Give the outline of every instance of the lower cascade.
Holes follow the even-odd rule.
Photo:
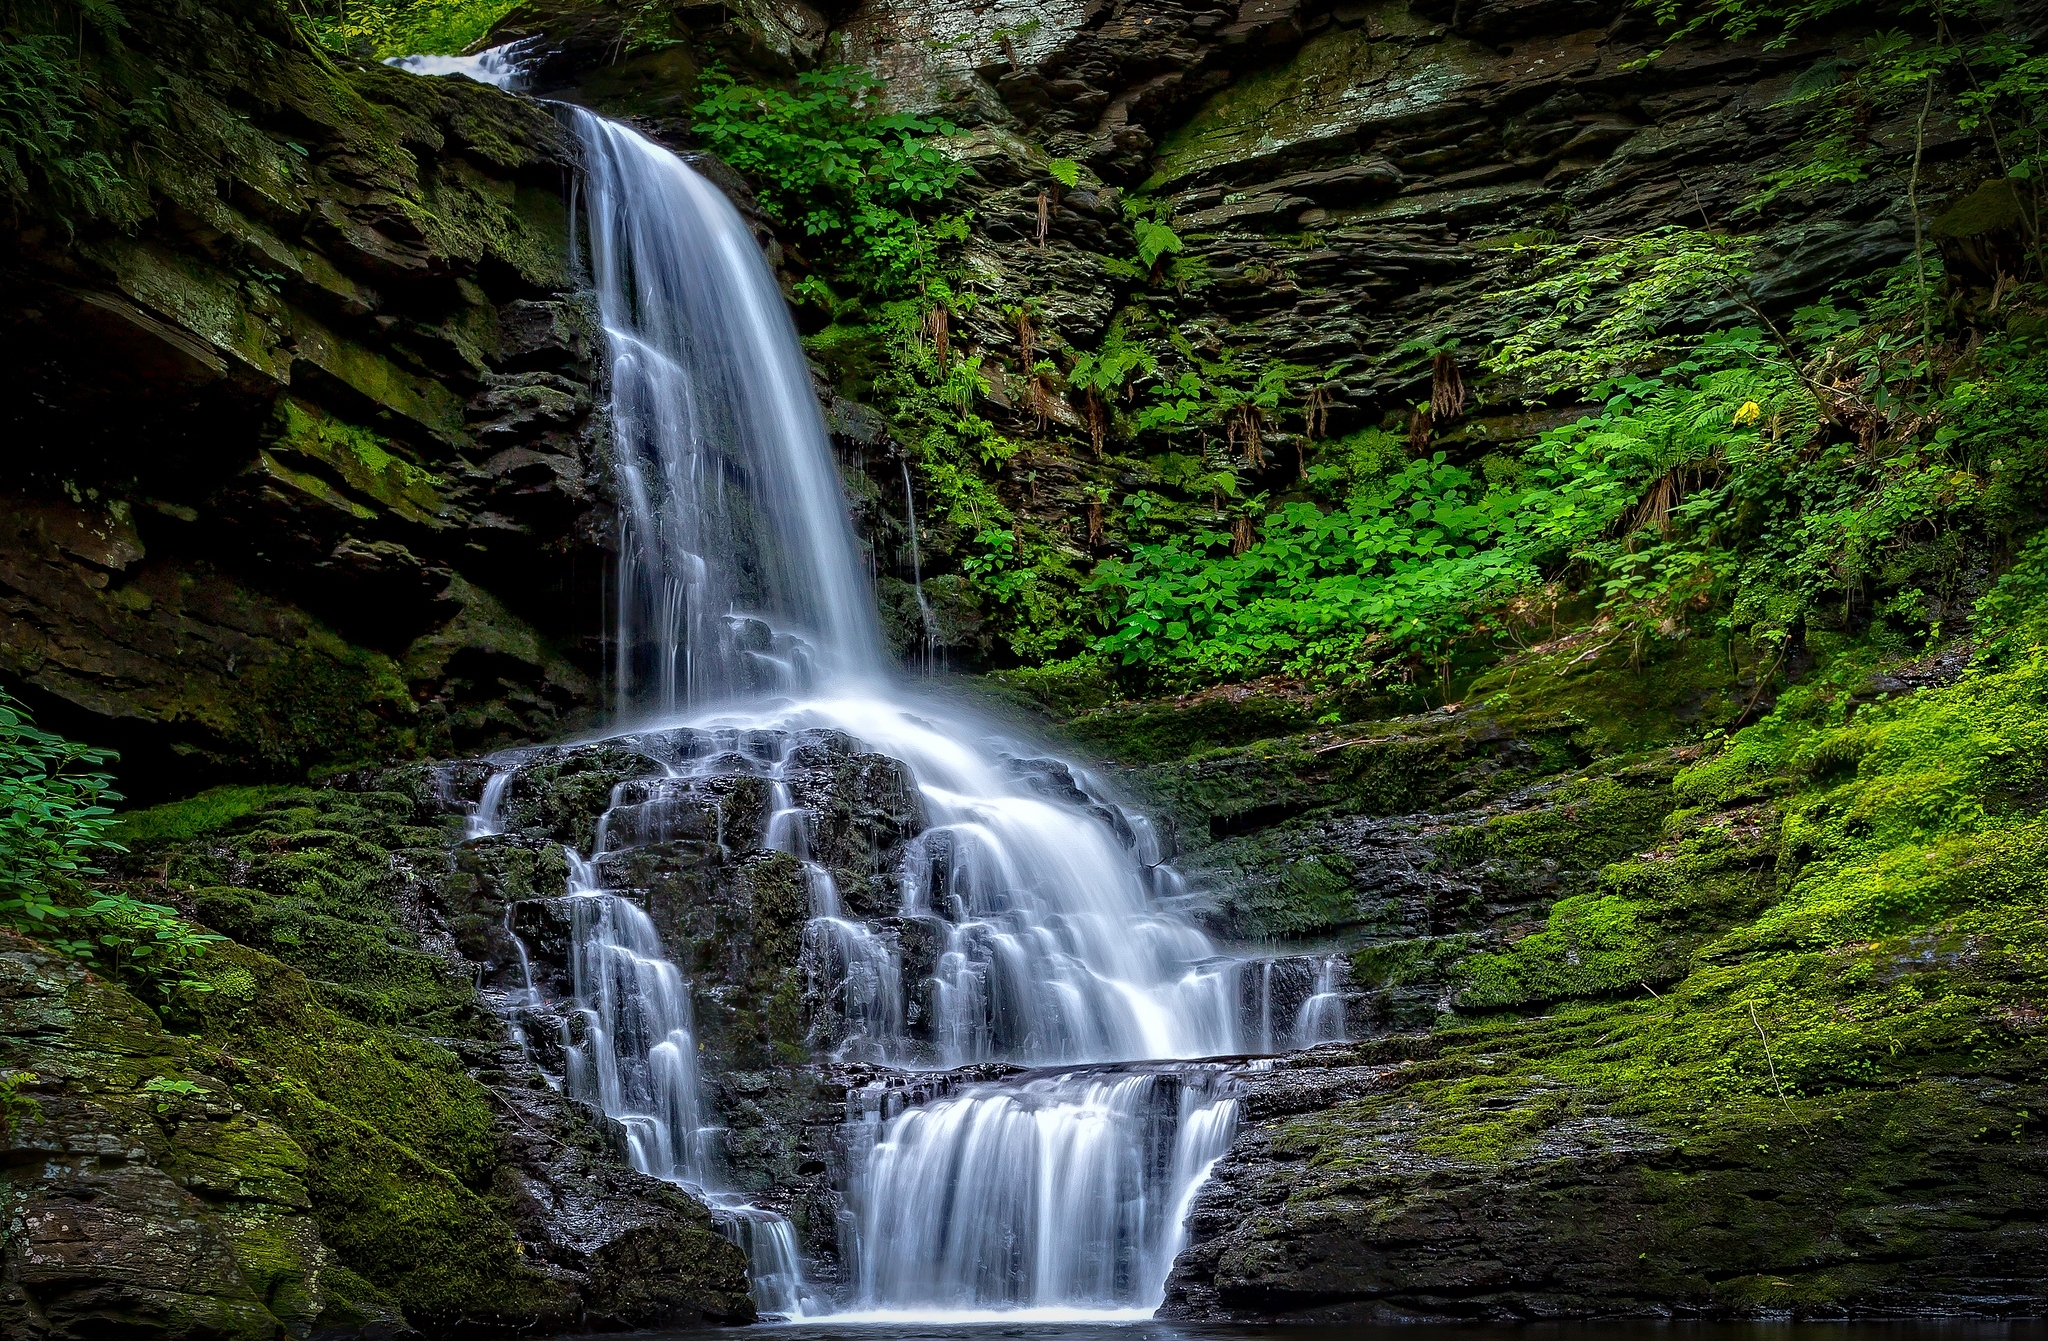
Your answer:
[[[1231,1142],[1242,1053],[1343,1037],[1340,960],[1246,960],[1219,950],[1190,918],[1168,840],[1079,768],[1031,748],[972,711],[892,683],[796,334],[758,246],[729,202],[675,156],[616,122],[568,109],[584,148],[588,259],[608,340],[621,502],[616,688],[639,728],[585,745],[512,752],[479,782],[468,842],[498,842],[571,756],[613,770],[609,803],[582,846],[561,847],[561,894],[518,904],[509,923],[522,981],[506,998],[523,1043],[567,1093],[603,1113],[634,1169],[693,1188],[749,1257],[758,1308],[781,1316],[987,1313],[1143,1317],[1159,1306],[1195,1191]],[[827,1227],[808,1209],[801,1237],[753,1148],[735,1148],[715,1090],[731,1077],[705,1074],[694,983],[657,923],[678,914],[646,886],[647,872],[696,864],[718,880],[790,869],[800,890],[803,1045],[846,1097],[830,1160],[836,1202]],[[811,1279],[803,1255],[829,1241],[831,1281]]]
[[[1159,1071],[1076,1071],[984,1086],[881,1123],[853,1186],[860,1249],[856,1310],[882,1312],[907,1308],[974,1310],[1055,1305],[1147,1315],[1158,1306],[1193,1193],[1231,1140],[1236,1108],[1222,1068],[1178,1068]]]

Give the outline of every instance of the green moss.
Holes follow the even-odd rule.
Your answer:
[[[1110,706],[1087,711],[1066,724],[1065,734],[1101,755],[1122,762],[1155,763],[1289,735],[1308,729],[1316,719],[1312,705],[1297,697],[1232,687],[1164,702]],[[1086,685],[1050,684],[1013,671],[1002,678],[1033,691],[1050,691],[1077,702],[1076,690]]]
[[[212,990],[197,998],[188,1013],[206,1044],[231,1062],[237,1091],[280,1123],[309,1158],[304,1175],[324,1243],[369,1287],[369,1299],[388,1298],[416,1321],[448,1320],[467,1313],[518,1315],[553,1297],[560,1289],[526,1270],[510,1228],[488,1199],[498,1154],[489,1093],[468,1075],[454,1053],[424,1038],[366,1027],[323,1006],[305,976],[265,954],[237,945],[216,950],[202,972]]]
[[[408,374],[377,353],[331,331],[304,314],[296,312],[292,323],[297,355],[361,396],[371,410],[387,412],[457,446],[468,441],[461,400],[437,381]],[[295,446],[323,450],[338,461],[355,455],[366,435],[342,426],[310,428],[298,438],[287,439]],[[360,477],[379,481],[379,487],[390,488],[364,463],[354,467]],[[401,200],[411,214],[432,218]],[[478,249],[455,247],[456,254]],[[287,432],[292,427],[287,410]]]
[[[122,814],[108,836],[128,848],[166,843],[181,843],[218,829],[294,792],[288,785],[218,786],[190,798]]]
[[[279,434],[271,449],[275,456],[297,456],[332,471],[353,494],[371,500],[394,515],[414,524],[438,526],[443,503],[437,491],[440,479],[392,452],[390,439],[339,420],[294,397],[282,397],[278,403]]]
[[[1662,657],[1636,667],[1618,650],[1588,656],[1598,646],[1583,636],[1556,650],[1509,659],[1479,675],[1465,690],[1466,703],[1518,731],[1539,724],[1567,725],[1572,744],[1586,757],[1636,752],[1673,742],[1704,737],[1732,726],[1759,698],[1754,688],[1744,689],[1756,668],[1749,649],[1731,650],[1709,638],[1688,638]]]
[[[1311,39],[1286,63],[1234,79],[1164,140],[1145,192],[1168,190],[1212,168],[1285,157],[1324,143],[1349,140],[1374,122],[1411,117],[1443,102],[1473,77],[1477,59],[1463,42],[1436,43],[1421,54],[1382,39],[1425,31],[1427,22],[1398,4],[1373,5],[1368,27],[1338,30]]]
[[[1356,951],[1351,957],[1352,980],[1362,987],[1393,988],[1416,983],[1443,982],[1448,978],[1452,967],[1469,953],[1472,939],[1469,935],[1457,934],[1449,936],[1417,938],[1379,943]]]
[[[395,793],[287,792],[223,827],[230,829],[205,846],[173,855],[164,870],[205,923],[305,973],[322,1005],[369,1025],[400,1024],[445,1036],[472,1035],[488,1027],[467,981],[418,945],[416,932],[402,921],[391,894],[393,852],[409,851],[420,864],[439,861],[443,830],[410,826],[412,799]]]
[[[2003,230],[2020,231],[2025,225],[2027,210],[2013,181],[2001,179],[1984,183],[1975,191],[1953,205],[1933,222],[1931,229],[1936,237],[1968,239]]]
[[[198,704],[195,714],[217,721],[225,738],[272,774],[300,774],[317,764],[409,755],[418,747],[414,724],[418,712],[402,673],[390,658],[316,628],[282,655],[249,668],[235,685],[231,700]]]

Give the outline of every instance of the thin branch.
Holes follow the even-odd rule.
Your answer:
[[[1916,125],[1916,141],[1909,186],[1909,203],[1913,214],[1915,243],[1914,256],[1922,319],[1923,356],[1932,360],[1932,333],[1931,310],[1924,261],[1922,217],[1917,196],[1917,190],[1923,154],[1926,121],[1931,111],[1935,90],[1935,78],[1931,71],[1927,77],[1927,91]]]

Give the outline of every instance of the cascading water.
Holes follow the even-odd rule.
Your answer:
[[[876,611],[794,325],[756,240],[726,197],[676,157],[627,128],[578,108],[565,108],[583,148],[582,219],[610,364],[610,420],[620,511],[613,676],[622,718],[729,742],[713,762],[660,759],[667,776],[620,784],[589,859],[567,852],[573,1011],[561,1042],[565,1088],[616,1121],[634,1168],[697,1187],[750,1258],[762,1310],[797,1315],[812,1307],[791,1222],[719,1189],[718,1135],[705,1115],[689,987],[644,909],[600,882],[596,859],[702,832],[694,786],[731,768],[767,779],[772,802],[758,845],[798,860],[811,896],[803,959],[843,1060],[916,1068],[1010,1061],[1048,1068],[1018,1080],[977,1084],[904,1108],[900,1089],[856,1095],[850,1205],[855,1309],[877,1316],[988,1309],[1143,1316],[1158,1305],[1192,1195],[1229,1142],[1236,1118],[1227,1066],[1194,1062],[1239,1050],[1239,968],[1175,909],[1184,892],[1146,821],[1109,803],[1073,768],[1005,748],[988,722],[890,685]],[[754,747],[823,728],[907,764],[928,820],[898,878],[900,922],[940,929],[930,978],[906,983],[900,943],[848,914],[831,871],[811,855],[813,815],[792,800],[780,747]],[[466,58],[403,58],[402,68],[514,86],[518,53],[503,48]],[[494,836],[516,767],[492,774],[467,826],[470,840]],[[521,942],[521,1008],[541,1001]],[[1261,1038],[1271,1044],[1269,970]]]
[[[1340,961],[1336,956],[1327,956],[1318,965],[1312,994],[1304,1001],[1296,1015],[1292,1039],[1294,1047],[1308,1047],[1323,1043],[1343,1040],[1346,1033],[1346,1018],[1343,998],[1336,988]]]
[[[900,876],[900,916],[944,926],[921,1039],[906,1037],[900,950],[845,912],[829,870],[809,857],[809,820],[767,760],[774,795],[764,843],[803,862],[812,904],[804,957],[842,1019],[839,1056],[906,1065],[1105,1063],[1225,1055],[1238,1049],[1236,965],[1159,899],[1179,892],[1148,831],[1079,786],[1071,769],[1001,754],[983,722],[888,686],[877,619],[794,327],[755,240],[726,198],[672,155],[625,128],[578,109],[571,113],[584,148],[590,262],[612,359],[612,418],[622,503],[616,673],[625,716],[672,723],[687,704],[692,727],[779,735],[830,728],[909,765],[929,820]],[[1191,1193],[1228,1140],[1234,1109],[1219,1072],[1106,1069],[972,1088],[883,1121],[849,1194],[861,1310],[1057,1307],[1147,1311],[1157,1304]]]
[[[629,714],[662,719],[689,705],[883,677],[880,629],[794,324],[754,237],[724,195],[672,154],[625,127],[581,109],[569,109],[582,145],[589,259],[610,358],[610,418],[621,514],[616,671],[621,707]]]
[[[1181,1244],[1190,1195],[1229,1143],[1237,1102],[1224,1093],[1218,1068],[1171,1071],[1082,1071],[972,1088],[944,1102],[907,1110],[881,1130],[855,1185],[860,1249],[857,1312],[886,1317],[936,1305],[963,1312],[1028,1309],[1043,1320],[1064,1312],[1147,1317],[1158,1305],[1168,1270]]]

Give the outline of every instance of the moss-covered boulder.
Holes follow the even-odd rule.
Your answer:
[[[436,803],[430,769],[348,778],[349,787],[224,790],[134,816],[123,832],[132,849],[119,874],[127,891],[174,904],[233,939],[212,948],[195,969],[196,983],[165,1004],[199,1083],[262,1121],[291,1156],[298,1217],[323,1283],[302,1320],[340,1337],[407,1324],[488,1334],[751,1320],[745,1257],[717,1231],[706,1208],[683,1192],[626,1168],[603,1121],[551,1089],[478,990],[479,967],[462,957],[464,943],[488,957],[495,943],[476,937],[477,882],[451,862],[460,822]],[[103,990],[134,1015],[150,1012],[111,984]]]

